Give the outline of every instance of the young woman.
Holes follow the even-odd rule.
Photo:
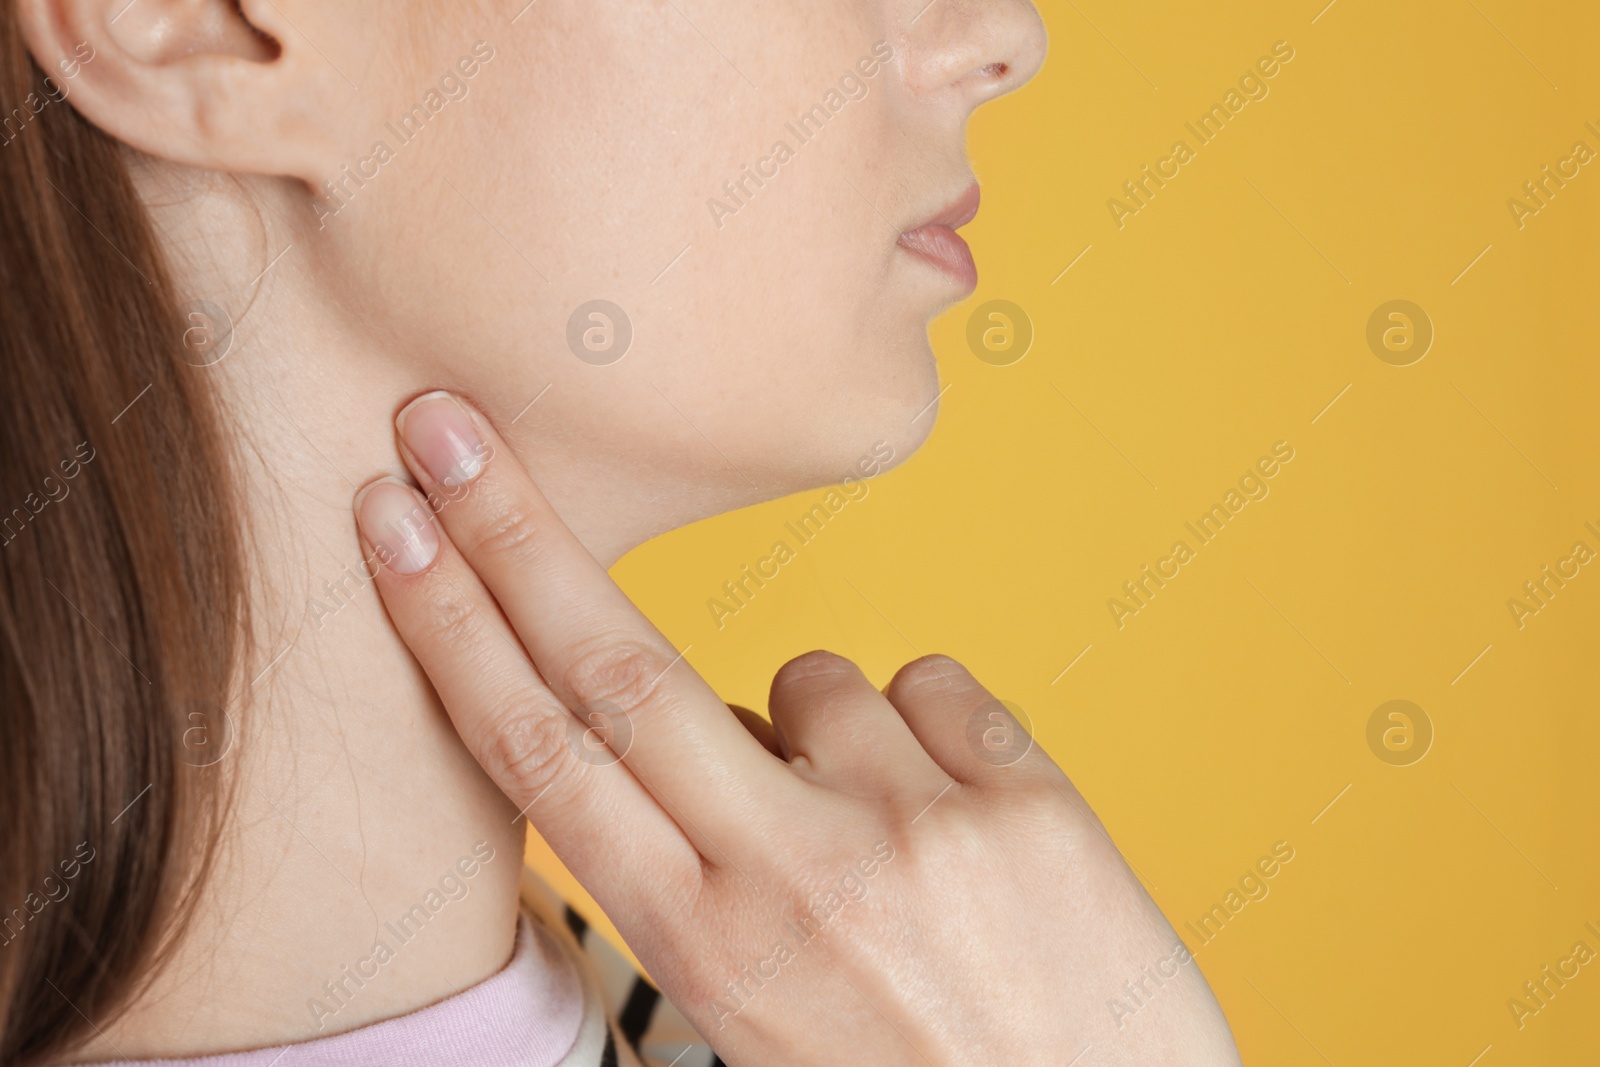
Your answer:
[[[0,11],[0,356],[3,360],[0,729],[0,1059],[5,1063],[682,1063],[1236,1063],[1233,1041],[1203,977],[1064,775],[960,665],[937,656],[909,666],[880,694],[845,660],[813,653],[778,673],[767,721],[728,710],[606,577],[605,565],[659,531],[764,498],[873,473],[911,454],[928,430],[938,389],[924,325],[975,283],[959,228],[978,208],[962,134],[972,109],[1025,83],[1044,59],[1040,19],[1026,0],[398,0],[6,0]],[[529,819],[612,915],[671,1006],[562,915],[520,864]]]

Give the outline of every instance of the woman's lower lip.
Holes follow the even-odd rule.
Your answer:
[[[977,268],[969,246],[955,230],[945,225],[931,224],[901,235],[898,242],[901,247],[931,263],[969,293],[976,288],[978,279]]]

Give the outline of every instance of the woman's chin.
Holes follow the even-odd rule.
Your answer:
[[[804,438],[785,451],[791,462],[785,493],[861,481],[882,475],[906,462],[930,437],[939,411],[941,390],[934,358],[924,343],[924,357],[908,361],[903,375],[877,390],[859,392],[845,414],[843,398],[836,398],[831,414],[796,436]]]

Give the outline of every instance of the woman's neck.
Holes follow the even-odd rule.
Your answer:
[[[310,271],[293,248],[247,291],[222,285],[260,270],[240,262],[182,275],[187,292],[224,292],[217,306],[249,307],[223,360],[210,368],[225,404],[224,421],[238,437],[252,580],[250,650],[228,718],[234,735],[223,761],[237,794],[223,853],[170,963],[128,1012],[80,1052],[82,1060],[188,1055],[293,1042],[346,1030],[438,1001],[495,973],[511,954],[525,826],[462,746],[424,675],[392,629],[365,569],[349,508],[357,487],[380,474],[405,472],[394,446],[391,418],[405,400],[426,388],[470,383],[422,380],[426,373],[338,325]],[[679,517],[642,511],[637,490],[535,438],[537,407],[514,426],[503,425],[564,515],[604,564]],[[530,368],[526,380],[502,383],[535,397],[541,384]]]

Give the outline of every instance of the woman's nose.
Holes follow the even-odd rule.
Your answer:
[[[894,0],[904,33],[902,57],[908,85],[918,96],[950,92],[962,97],[969,109],[1023,86],[1039,70],[1045,56],[1047,41],[1043,23],[1031,0]]]

